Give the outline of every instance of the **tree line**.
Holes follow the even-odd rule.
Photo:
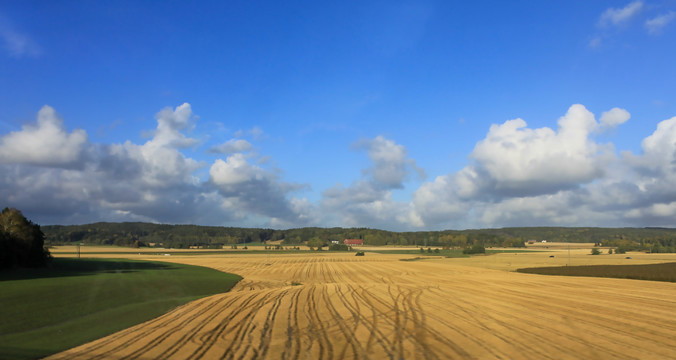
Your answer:
[[[275,242],[287,245],[309,244],[313,246],[328,246],[334,241],[342,242],[343,239],[362,239],[366,245],[413,245],[426,247],[463,248],[470,247],[476,244],[486,247],[522,247],[527,240],[558,242],[592,242],[599,245],[610,246],[621,246],[627,250],[641,250],[657,252],[676,252],[676,229],[666,228],[606,228],[584,227],[516,227],[493,229],[450,230],[438,231],[395,232],[368,228],[329,228],[311,227],[279,230],[275,229],[157,224],[134,222],[125,223],[100,223],[67,226],[55,225],[42,227],[48,244],[58,244],[81,243],[101,245],[140,246],[153,246],[169,248],[188,248],[192,246],[198,246],[206,248],[221,248],[228,245]]]

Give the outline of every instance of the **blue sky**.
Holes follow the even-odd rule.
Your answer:
[[[676,1],[450,2],[446,1],[314,2],[221,1],[217,2],[1,2],[0,11],[0,206],[17,207],[39,224],[73,224],[100,221],[141,221],[283,228],[306,226],[362,226],[392,230],[455,229],[510,226],[674,226],[676,211],[676,75]]]

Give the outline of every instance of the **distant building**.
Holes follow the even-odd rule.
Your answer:
[[[337,240],[332,240],[331,243],[334,244],[338,244],[341,243]]]
[[[527,243],[530,244],[535,244],[536,241],[534,240],[528,240]]]
[[[361,239],[344,239],[343,242],[346,245],[354,246],[355,245],[363,245],[363,240]]]
[[[543,240],[540,242],[544,243],[547,243],[547,240]]]

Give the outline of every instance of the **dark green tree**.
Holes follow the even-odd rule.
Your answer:
[[[0,268],[29,267],[39,267],[46,266],[50,258],[50,254],[44,247],[44,235],[41,230],[39,225],[35,224],[31,221],[26,219],[20,211],[16,209],[5,208],[0,215]]]
[[[485,254],[485,247],[479,243],[475,243],[471,248],[466,248],[463,250],[463,254]]]

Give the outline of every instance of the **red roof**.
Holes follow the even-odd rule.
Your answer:
[[[349,245],[363,245],[363,240],[359,239],[344,239],[344,244]]]

